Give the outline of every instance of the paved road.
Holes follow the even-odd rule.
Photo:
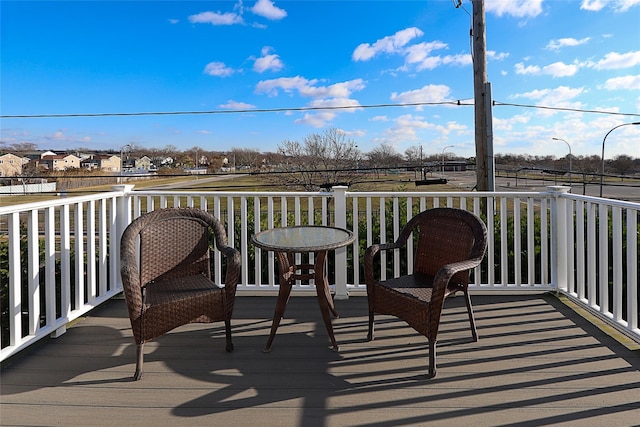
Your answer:
[[[519,191],[525,191],[536,192],[547,191],[547,187],[554,185],[569,185],[568,180],[561,176],[557,180],[551,179],[544,180],[524,178],[506,177],[496,177],[495,190],[500,192]],[[605,185],[603,187],[603,197],[636,202],[640,202],[640,186]],[[202,183],[232,180],[243,175],[227,174],[229,175],[205,176],[196,176],[191,180],[176,183],[147,187],[146,190],[159,190],[178,189],[189,185],[193,182]],[[445,176],[451,184],[457,185],[467,190],[474,189],[476,182],[476,175],[474,171],[467,171],[463,172],[446,172]],[[580,177],[574,176],[575,180],[572,184],[572,194],[584,194],[590,196],[599,196],[599,182],[585,185],[577,181]],[[434,177],[440,175],[434,173]]]
[[[242,175],[227,174],[229,175],[203,176],[198,176],[194,175],[192,179],[170,184],[164,184],[155,186],[145,187],[145,190],[160,190],[179,189],[184,187],[188,187],[190,184],[195,183],[201,184],[211,182],[221,181],[226,180],[231,180],[237,178]]]
[[[533,192],[546,191],[548,186],[557,185],[569,185],[569,181],[564,177],[559,177],[557,180],[551,179],[546,180],[517,178],[517,183],[515,177],[496,177],[495,186],[495,190],[500,192],[519,191],[529,191]],[[640,202],[640,186],[624,185],[607,185],[605,181],[603,188],[603,197],[636,202]],[[474,188],[476,181],[476,177],[475,172],[446,172],[445,175],[449,183],[458,185],[470,190]],[[575,181],[572,184],[572,193],[591,196],[599,196],[600,189],[599,182],[585,185],[583,186],[582,182],[576,182],[580,177],[574,177]]]

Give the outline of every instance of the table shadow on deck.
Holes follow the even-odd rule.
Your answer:
[[[235,352],[226,354],[223,324],[183,326],[145,346],[145,374],[141,382],[130,381],[135,367],[135,350],[123,300],[114,300],[97,309],[58,338],[49,340],[2,365],[0,420],[1,425],[203,425],[318,426],[493,425],[638,425],[640,378],[638,351],[631,351],[576,314],[551,295],[530,296],[473,296],[480,340],[472,343],[463,298],[448,299],[438,342],[438,377],[430,380],[426,377],[428,350],[426,340],[396,318],[377,315],[376,341],[366,342],[367,306],[364,296],[335,302],[341,317],[333,320],[340,351],[333,352],[314,297],[292,297],[270,353],[261,352],[268,336],[275,297],[238,297],[233,323]]]

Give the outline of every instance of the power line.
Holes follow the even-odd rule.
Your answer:
[[[591,110],[571,108],[555,107],[534,105],[518,104],[510,103],[506,103],[495,101],[493,103],[494,106],[511,106],[527,108],[531,108],[551,110],[564,111],[576,112],[585,113],[593,113],[614,115],[629,116],[635,116],[640,117],[640,114],[634,113],[624,113],[608,111],[598,110]]]
[[[223,110],[183,111],[129,112],[103,113],[78,113],[56,114],[12,115],[0,115],[2,119],[59,118],[94,117],[113,117],[146,116],[189,115],[204,115],[250,113],[269,113],[301,111],[344,110],[401,107],[414,107],[443,105],[460,106],[472,106],[475,104],[466,100],[457,100],[453,101],[429,102],[404,103],[400,104],[380,104],[360,105],[313,107],[289,107],[265,109],[245,109]],[[625,116],[640,117],[640,114],[609,111],[545,106],[509,103],[497,101],[493,101],[493,106],[507,106],[550,110],[614,115]]]
[[[51,114],[19,115],[0,115],[0,118],[7,119],[30,118],[62,118],[85,117],[103,117],[144,116],[183,115],[229,114],[240,113],[267,113],[280,112],[303,111],[326,110],[349,110],[375,108],[402,107],[424,106],[435,105],[474,105],[472,104],[465,104],[460,100],[455,101],[426,102],[395,104],[381,104],[340,106],[310,107],[296,107],[261,109],[244,109],[222,110],[188,111],[143,112],[115,113],[85,113]]]

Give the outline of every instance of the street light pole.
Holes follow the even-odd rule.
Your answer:
[[[640,122],[632,122],[630,123],[624,123],[616,126],[609,130],[605,136],[604,135],[602,146],[601,164],[600,185],[600,189],[599,196],[602,197],[603,195],[603,188],[604,166],[604,158],[605,142],[608,135],[614,130],[620,127],[630,125],[640,125]]]
[[[444,165],[444,153],[447,148],[454,147],[454,145],[447,145],[449,146],[445,146],[442,151],[442,176],[444,177],[445,166]]]
[[[554,137],[551,139],[564,142],[568,147],[569,149],[569,177],[570,187],[572,184],[572,154],[571,145],[565,140],[560,138],[556,138]]]
[[[131,144],[126,144],[120,148],[120,172],[119,183],[123,182],[122,181],[123,170],[124,162],[123,155],[124,157],[124,149],[128,147],[131,148]]]

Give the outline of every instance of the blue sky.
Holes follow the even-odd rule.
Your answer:
[[[118,150],[126,144],[157,148],[172,145],[183,150],[196,146],[219,152],[241,147],[274,152],[283,140],[302,140],[305,136],[331,128],[343,130],[364,153],[386,142],[402,154],[409,147],[422,146],[426,155],[446,151],[467,157],[475,155],[473,107],[452,105],[473,103],[473,68],[470,53],[471,0],[456,8],[457,1],[149,1],[4,1],[0,2],[0,107],[2,116],[24,115],[223,111],[215,114],[86,117],[2,118],[0,140],[6,144],[31,142],[43,149],[61,150],[83,147]],[[573,155],[600,155],[603,137],[611,128],[623,123],[640,121],[640,0],[486,0],[487,71],[496,103],[549,107],[554,109],[499,105],[493,108],[494,153],[566,156],[569,147],[555,137],[569,142]],[[607,137],[605,158],[625,153],[640,158],[640,126],[624,126]],[[309,108],[350,106],[354,109],[303,110]],[[395,104],[435,103],[427,106],[395,106]]]

